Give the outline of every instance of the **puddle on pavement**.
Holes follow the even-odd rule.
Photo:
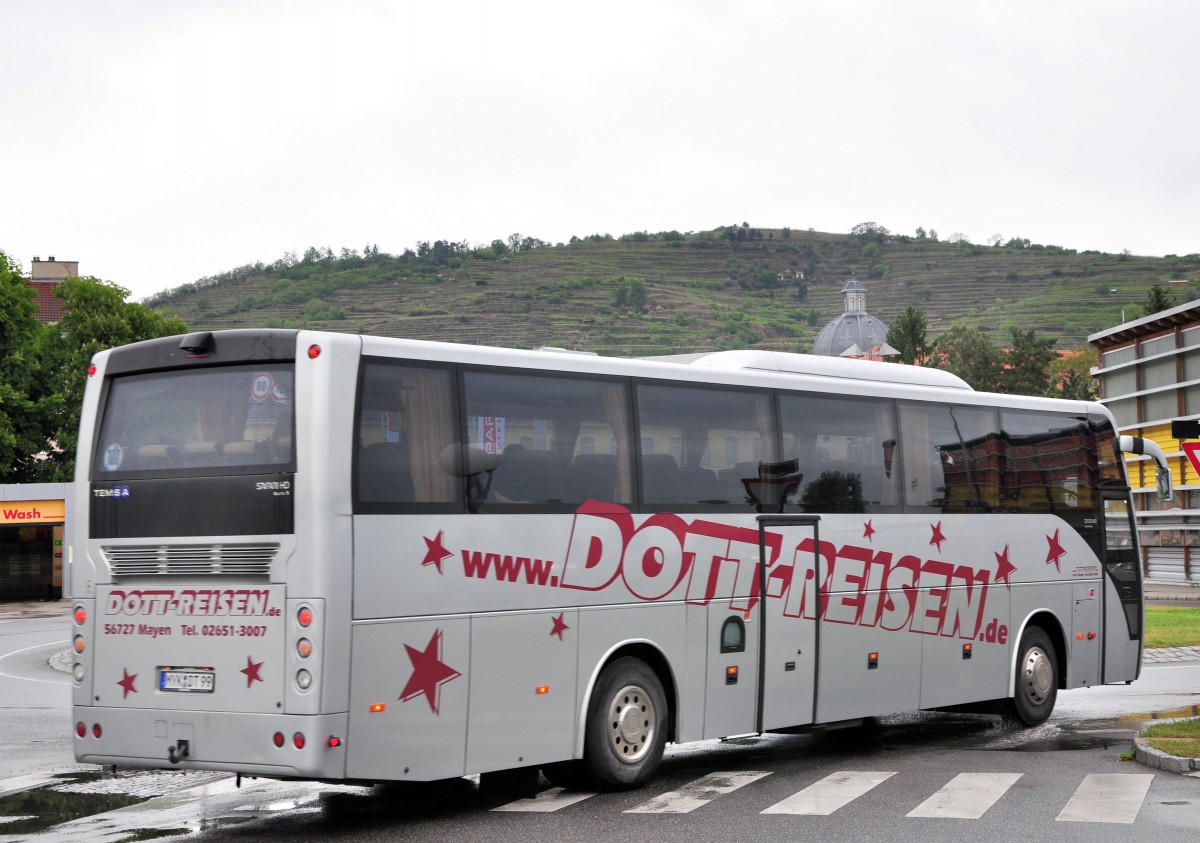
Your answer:
[[[1126,749],[1130,746],[1130,737],[1112,733],[1104,734],[1086,734],[1066,732],[1061,732],[1056,735],[1039,738],[1002,747],[986,747],[990,749],[1002,749],[1010,751],[1031,752],[1072,751],[1078,750],[1119,748]]]
[[[1082,728],[1065,728],[1051,724],[1026,729],[1017,727],[1010,728],[1005,734],[995,736],[979,747],[984,750],[1026,752],[1049,752],[1097,749],[1115,749],[1126,750],[1130,747],[1133,735],[1131,730],[1101,721]]]
[[[100,773],[72,773],[56,777],[58,782],[0,797],[0,832],[6,835],[36,833],[65,822],[125,807],[145,801],[146,797],[117,793],[80,793],[55,790],[59,785],[98,781],[101,777]]]

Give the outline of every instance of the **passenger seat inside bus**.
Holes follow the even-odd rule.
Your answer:
[[[594,453],[576,455],[564,478],[563,487],[564,501],[578,503],[590,499],[602,501],[616,501],[617,456],[611,454]]]
[[[359,462],[358,495],[360,500],[368,502],[410,502],[414,500],[414,486],[406,446],[398,442],[378,442],[361,449]]]
[[[641,455],[643,500],[648,503],[679,503],[680,499],[679,467],[671,454],[657,454],[651,453]]]
[[[505,501],[514,502],[558,502],[562,500],[562,478],[556,454],[548,450],[530,450],[519,444],[512,444],[504,450],[504,458],[495,472],[493,491]]]

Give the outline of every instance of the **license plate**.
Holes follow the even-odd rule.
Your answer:
[[[159,690],[170,692],[205,693],[213,693],[215,686],[215,672],[210,669],[175,669],[163,668],[160,674]]]

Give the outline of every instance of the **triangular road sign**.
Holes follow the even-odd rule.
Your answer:
[[[1182,449],[1188,458],[1197,475],[1200,476],[1200,457],[1197,452],[1200,451],[1200,441],[1187,441],[1180,443]]]

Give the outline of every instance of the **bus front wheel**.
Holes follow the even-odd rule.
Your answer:
[[[598,787],[609,790],[621,790],[639,787],[653,775],[661,760],[666,738],[669,714],[662,685],[654,671],[638,658],[624,657],[614,661],[601,672],[590,700],[585,731],[584,763]]]
[[[1054,708],[1059,681],[1059,676],[1056,652],[1047,634],[1040,627],[1032,626],[1025,630],[1020,641],[1015,679],[1014,694],[1011,703],[1011,713],[1022,723],[1028,726],[1036,726],[1046,722]]]

